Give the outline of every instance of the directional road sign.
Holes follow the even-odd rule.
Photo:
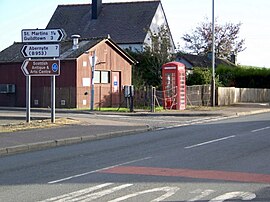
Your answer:
[[[56,76],[60,75],[60,60],[47,59],[41,60],[43,59],[36,60],[32,60],[26,59],[23,63],[21,67],[22,70],[25,76],[51,76],[55,75]]]
[[[22,42],[27,42],[31,43],[40,42],[50,43],[55,42],[59,42],[66,36],[65,32],[61,29],[23,29],[22,32],[21,37],[22,35]]]
[[[24,45],[22,49],[21,48],[21,53],[22,53],[24,57],[33,58],[42,58],[55,57],[59,57],[60,53],[60,51],[59,44],[36,44],[32,45]]]

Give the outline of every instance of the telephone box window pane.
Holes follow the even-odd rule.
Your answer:
[[[95,71],[94,74],[94,83],[100,83],[100,79],[101,81],[100,76],[100,71]]]

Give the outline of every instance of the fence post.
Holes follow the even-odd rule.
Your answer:
[[[156,88],[152,86],[151,89],[151,112],[155,112],[155,100],[156,92]]]

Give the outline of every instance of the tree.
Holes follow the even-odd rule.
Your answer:
[[[128,52],[133,57],[139,62],[133,69],[133,84],[137,87],[145,86],[148,85],[157,86],[157,87],[161,86],[161,66],[165,63],[169,61],[171,56],[170,49],[171,51],[171,46],[169,34],[169,30],[163,26],[158,29],[157,33],[149,32],[151,44],[146,46],[143,52]]]
[[[232,53],[236,54],[245,50],[244,44],[246,40],[240,39],[239,35],[240,31],[241,23],[236,24],[230,23],[226,23],[222,25],[217,24],[217,20],[216,19],[215,28],[215,52],[217,57],[230,59]],[[191,34],[185,34],[182,38],[186,43],[186,51],[199,55],[204,55],[208,53],[208,52],[212,52],[212,23],[207,20],[206,18],[206,22],[203,22],[197,27],[193,30]]]

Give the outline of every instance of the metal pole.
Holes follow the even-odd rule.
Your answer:
[[[55,75],[51,76],[51,122],[54,123],[55,123]]]
[[[94,82],[95,66],[95,59],[96,61],[95,50],[92,57],[92,75],[91,90],[91,99],[90,110],[93,111],[94,109]]]
[[[31,100],[31,76],[29,75],[27,76],[26,77],[26,122],[29,123],[31,118],[30,116]]]
[[[151,89],[151,112],[155,112],[155,102],[156,88],[152,86]]]
[[[214,10],[215,6],[214,4],[214,0],[212,0],[212,106],[215,107],[215,17]]]

